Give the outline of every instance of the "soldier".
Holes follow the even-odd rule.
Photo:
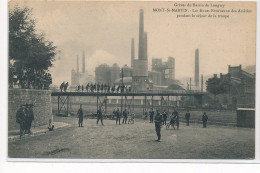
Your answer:
[[[167,117],[167,112],[164,110],[162,114],[163,116],[163,125],[166,125]]]
[[[33,108],[32,110],[33,105],[31,104],[27,105],[29,104],[26,104],[25,115],[26,119],[25,117],[26,130],[26,134],[27,133],[31,134],[31,126],[33,119],[34,121],[34,117]]]
[[[103,93],[104,87],[103,82],[100,87],[101,92]]]
[[[101,121],[102,127],[103,125],[103,118],[101,108],[100,106],[97,112],[97,126],[100,119]]]
[[[203,115],[202,114],[203,127],[204,128],[206,128],[206,124],[208,119],[208,117],[205,111]]]
[[[126,123],[124,124],[126,124],[128,116],[128,114],[126,110],[126,108],[123,112],[123,120],[122,124]]]
[[[82,92],[84,91],[84,85],[81,86]]]
[[[20,124],[20,138],[24,135],[25,129],[25,111],[23,106],[22,104],[18,110],[17,109],[16,116],[16,122]]]
[[[89,82],[86,86],[86,92],[88,92],[89,86]]]
[[[62,93],[65,83],[65,82],[64,82],[60,85],[60,89]]]
[[[64,87],[64,91],[66,92],[69,85],[69,83],[67,81]]]
[[[115,89],[115,85],[114,84],[111,90],[112,93],[114,93]]]
[[[77,113],[79,119],[78,123],[79,127],[83,127],[83,113],[82,104],[80,104],[80,107]]]
[[[179,115],[177,110],[176,112],[175,108],[173,113],[171,113],[175,116],[173,118],[175,119],[177,127],[178,130],[179,128]]]
[[[116,125],[118,121],[120,126],[120,120],[121,116],[119,112],[119,108],[117,108],[116,112],[115,110],[116,120]]]
[[[149,114],[150,112],[150,123],[153,123],[154,112],[152,108],[151,107]]]
[[[116,89],[117,94],[118,93],[120,89],[120,84]]]
[[[189,126],[190,114],[189,110],[188,109],[185,115],[186,123],[187,126]]]
[[[100,84],[98,82],[97,87],[97,92],[99,92],[100,88]]]
[[[162,116],[159,111],[160,110],[156,110],[155,123],[155,128],[158,139],[156,141],[160,142],[161,136],[161,132],[162,120],[163,122]]]
[[[108,85],[107,88],[107,93],[110,93],[110,85]]]

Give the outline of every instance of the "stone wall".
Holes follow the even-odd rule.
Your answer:
[[[52,117],[51,93],[51,91],[49,90],[45,90],[25,89],[9,89],[8,96],[8,130],[14,130],[19,129],[19,125],[16,121],[16,112],[20,106],[27,103],[28,104],[32,104],[34,105],[33,109],[34,113],[34,120],[32,124],[32,128],[43,125],[48,125],[49,119],[53,118]]]

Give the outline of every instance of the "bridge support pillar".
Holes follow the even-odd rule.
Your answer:
[[[58,113],[62,113],[60,112],[64,109],[65,112],[68,116],[69,112],[69,96],[58,96]]]

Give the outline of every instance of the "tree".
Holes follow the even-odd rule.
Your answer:
[[[32,9],[24,8],[14,7],[14,9],[9,11],[9,60],[14,62],[15,72],[10,71],[14,69],[9,68],[9,84],[11,88],[13,80],[10,80],[15,74],[19,83],[22,88],[29,88],[31,87],[41,89],[47,84],[43,84],[45,78],[48,79],[47,83],[50,83],[51,77],[48,72],[48,68],[52,66],[55,59],[56,52],[56,48],[52,42],[46,40],[44,33],[37,33],[35,27],[35,20],[31,18],[32,13]]]

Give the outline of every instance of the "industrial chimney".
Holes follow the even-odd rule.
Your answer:
[[[196,49],[195,52],[195,79],[194,77],[195,82],[195,86],[198,87],[199,87],[199,49]]]
[[[138,59],[140,60],[144,59],[144,40],[143,42],[144,38],[144,26],[143,19],[144,21],[143,16],[144,12],[142,8],[140,11],[139,22],[139,44],[138,55]]]
[[[132,38],[131,43],[131,67],[133,68],[134,61],[135,57],[135,51],[134,38]]]
[[[76,72],[79,73],[79,56],[77,54],[77,61]]]
[[[82,64],[82,73],[85,73],[85,52],[83,51]]]

